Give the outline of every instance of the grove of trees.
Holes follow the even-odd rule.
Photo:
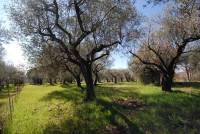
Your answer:
[[[138,80],[148,83],[160,84],[163,91],[171,92],[173,80],[177,69],[180,68],[186,72],[188,81],[194,80],[198,80],[199,76],[199,52],[200,26],[199,5],[198,0],[176,0],[172,1],[152,0],[148,0],[146,4],[159,4],[163,2],[170,5],[165,10],[163,16],[156,20],[159,26],[147,27],[141,25],[143,18],[136,9],[133,1],[127,0],[70,0],[13,0],[8,9],[10,18],[15,25],[14,31],[18,35],[29,61],[34,66],[27,71],[27,76],[33,84],[42,84],[48,82],[51,86],[59,82],[66,84],[75,82],[80,89],[85,92],[85,101],[90,101],[96,98],[94,88],[98,83],[105,82],[111,82],[116,83],[126,81],[128,82]],[[130,53],[129,60],[129,69],[111,69],[110,66],[112,63],[110,59],[111,52],[116,51]],[[3,72],[6,72],[5,68],[19,72],[12,67],[7,65],[2,61],[1,63],[1,79],[0,83],[5,83],[6,79]],[[2,41],[8,36],[7,32],[0,32],[4,34],[4,38],[0,37]],[[86,88],[81,84],[84,80]],[[11,78],[8,73],[5,76]]]
[[[11,83],[12,84],[17,85],[22,85],[24,83],[25,75],[24,71],[21,70],[16,67],[12,66],[14,65],[8,64],[3,60],[3,58],[5,54],[4,48],[3,47],[3,43],[4,43],[8,42],[11,38],[9,33],[8,30],[3,27],[1,21],[0,23],[0,91],[6,87],[9,87]]]

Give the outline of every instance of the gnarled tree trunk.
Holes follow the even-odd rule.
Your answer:
[[[83,89],[82,85],[81,84],[81,80],[80,76],[76,76],[75,78],[77,86],[82,89]]]
[[[114,76],[114,81],[115,85],[117,82],[117,78],[118,77]]]
[[[52,78],[49,78],[49,83],[50,85],[54,85]]]
[[[101,83],[100,82],[99,76],[97,72],[93,73],[95,74],[94,86],[98,85],[97,84],[97,82]]]
[[[162,90],[168,92],[172,92],[172,87],[173,79],[173,75],[163,74],[161,76],[161,82]]]
[[[109,79],[110,78],[106,78],[107,83],[110,82]]]
[[[96,96],[95,97],[94,86],[92,74],[92,65],[90,64],[85,64],[85,63],[81,65],[82,74],[83,74],[85,80],[86,86],[86,94],[85,101],[90,101],[94,100]]]

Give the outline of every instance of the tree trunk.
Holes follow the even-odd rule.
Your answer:
[[[57,79],[55,77],[54,82],[54,84],[57,84]]]
[[[6,80],[6,87],[9,88],[9,80]]]
[[[98,83],[101,83],[101,79],[98,75],[98,80],[97,78]]]
[[[0,80],[0,92],[4,87],[3,80]]]
[[[39,85],[42,85],[43,83],[43,79],[39,78]]]
[[[54,85],[53,82],[52,78],[49,78],[49,83],[50,85]]]
[[[62,82],[63,85],[67,84],[66,83],[66,79],[63,79]]]
[[[110,79],[106,78],[107,83],[110,81],[108,80]]]
[[[82,89],[83,89],[82,84],[81,86],[81,81],[80,76],[76,76],[75,79],[78,87]]]
[[[92,71],[91,66],[92,68],[91,64],[85,64],[85,63],[81,65],[81,68],[83,76],[85,80],[86,86],[86,94],[85,101],[90,101],[94,100],[96,96],[95,97],[94,86],[92,75]]]
[[[173,77],[170,76],[170,77],[165,74],[161,76],[161,82],[162,90],[168,92],[172,92],[172,88],[171,90],[172,86]]]
[[[123,82],[123,78],[122,77],[120,78],[121,82]]]
[[[94,87],[95,86],[97,85],[97,82],[99,82],[99,78],[98,73],[95,73]]]
[[[187,77],[188,82],[190,82],[190,71],[188,67],[186,66],[185,65],[185,69]]]
[[[116,85],[117,81],[117,78],[115,76],[114,78],[114,82]]]
[[[130,82],[130,78],[129,80],[128,76],[125,76],[126,81],[129,82]]]

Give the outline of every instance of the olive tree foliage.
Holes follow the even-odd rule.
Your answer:
[[[129,70],[131,70],[131,71],[135,77],[136,80],[141,82],[145,84],[156,84],[156,85],[160,84],[160,73],[158,69],[156,67],[152,66],[146,65],[140,62],[137,58],[133,57],[130,60],[128,66],[129,64]],[[141,54],[140,57],[142,57]]]
[[[1,54],[2,50],[2,44],[5,43],[6,43],[11,40],[10,33],[8,29],[7,29],[3,26],[3,22],[1,20],[0,22],[0,48],[1,46],[0,51]]]
[[[180,59],[180,61],[178,65],[180,70],[183,70],[186,74],[186,78],[188,82],[193,81],[199,81],[200,79],[200,72],[199,74],[200,66],[200,50],[199,46],[198,48],[194,47],[192,51],[190,51],[190,53],[183,54]]]
[[[135,78],[133,72],[129,69],[124,69],[122,70],[121,70],[124,76],[126,82],[136,81],[135,80]]]
[[[101,80],[105,81],[106,82],[111,82],[115,83],[122,82],[130,82],[135,80],[134,76],[133,78],[133,73],[128,69],[105,69],[99,74],[101,74],[100,76]]]
[[[184,2],[193,1],[191,0],[146,0],[146,4],[143,6],[148,6],[150,4],[156,5],[164,3],[172,2],[176,3],[177,2]]]
[[[4,26],[3,27],[3,23],[4,22],[0,21],[0,59],[1,61],[5,53],[4,52],[3,44],[9,42],[11,39],[10,34],[7,28],[6,30]]]
[[[55,60],[56,52],[57,54],[57,49],[53,47],[54,46],[50,44],[48,45],[44,48],[43,49],[38,57],[34,57],[36,62],[35,65],[36,66],[39,68],[40,68],[41,72],[43,72],[44,77],[50,85],[53,85],[57,83],[58,76],[60,69],[60,65],[59,65],[57,60]]]
[[[54,44],[49,44],[44,48],[43,48],[38,57],[36,56],[34,57],[36,62],[37,63],[31,62],[34,63],[36,67],[37,66],[42,69],[44,74],[49,81],[50,84],[53,84],[53,80],[50,79],[54,79],[58,78],[56,77],[59,73],[59,77],[63,84],[68,83],[66,82],[71,82],[75,80],[77,84],[77,86],[83,89],[83,88],[81,85],[81,75],[82,77],[81,71],[79,66],[68,61],[66,53],[61,52],[59,48]],[[99,76],[103,70],[111,64],[111,61],[109,60],[109,56],[106,56],[98,60],[93,63],[93,69],[94,85],[97,85],[97,82],[101,83],[101,77]],[[85,49],[83,49],[82,52],[85,52]]]
[[[5,64],[1,59],[0,62],[0,88],[2,89],[4,86],[4,82],[6,77],[5,76]]]
[[[63,83],[70,82],[71,80],[71,82],[75,79],[76,82],[78,87],[83,88],[81,85],[81,71],[79,67],[79,66],[68,61],[66,53],[64,53],[54,44],[47,44],[42,50],[38,57],[35,57],[37,62],[36,61],[36,65],[43,69],[46,74],[52,74],[47,77],[50,79],[56,79],[56,76],[59,74],[63,73],[70,76],[63,76],[63,74],[58,76],[62,76],[59,78],[62,79]],[[71,77],[72,75],[73,79]]]
[[[93,66],[94,81],[94,85],[97,85],[97,83],[101,83],[102,78],[103,80],[102,75],[104,74],[102,74],[104,70],[106,70],[112,63],[112,62],[109,58],[109,56],[106,56],[102,58],[94,63]]]
[[[26,75],[29,80],[32,84],[38,85],[42,85],[44,81],[44,76],[40,69],[35,67],[36,68],[32,68],[27,71]]]
[[[3,81],[5,77],[5,68],[6,70],[5,65],[5,64],[3,60],[2,60],[4,53],[4,51],[2,50],[4,50],[1,44],[0,45],[0,86],[4,85],[3,84]]]
[[[146,40],[145,40],[141,43],[144,49],[139,53],[143,53],[144,57],[141,57],[137,54],[131,51],[129,52],[138,59],[142,63],[147,65],[156,67],[161,73],[161,80],[162,90],[171,92],[173,90],[171,89],[175,71],[176,68],[180,58],[183,53],[187,53],[191,47],[192,46],[200,39],[200,28],[199,3],[196,3],[199,1],[193,0],[188,0],[186,1],[182,1],[175,4],[172,9],[168,9],[165,13],[163,18],[161,22],[161,27],[158,31],[148,32],[148,35]],[[151,53],[154,55],[150,57],[149,56],[145,55],[145,53]]]
[[[7,86],[10,86],[7,84],[13,84],[19,86],[19,85],[23,85],[25,80],[25,75],[24,71],[19,68],[12,65],[6,64],[6,72],[5,70],[6,78],[7,78],[6,81]]]
[[[2,60],[4,53],[4,49],[0,43],[0,60]]]
[[[122,0],[118,1],[112,0],[55,0],[51,1],[45,0],[16,0],[10,7],[10,15],[25,36],[28,36],[30,40],[36,39],[45,42],[52,42],[57,43],[60,50],[64,53],[66,53],[68,61],[79,66],[82,74],[86,83],[86,96],[85,101],[92,100],[95,98],[93,79],[92,66],[93,62],[100,59],[105,56],[109,55],[110,51],[116,47],[128,33],[132,32],[137,21],[137,13],[130,0]],[[82,52],[82,47],[88,51]],[[128,27],[132,27],[131,31],[129,31]],[[43,46],[38,46],[38,49]]]
[[[62,84],[65,85],[71,84],[75,79],[71,73],[67,71],[63,72],[65,71],[61,72],[59,72],[59,79]],[[77,84],[77,86],[78,86],[78,85]]]
[[[200,53],[193,53],[189,58],[188,65],[189,63],[189,69],[192,69],[190,70],[189,71],[189,80],[196,81],[200,81],[200,71],[199,73],[200,67]]]
[[[3,60],[3,57],[5,53],[4,51],[3,44],[8,43],[11,39],[10,32],[3,26],[3,22],[0,22],[0,89],[4,88],[5,85],[9,86],[9,84],[13,84],[22,83],[23,80],[22,75],[23,77],[23,72],[18,69],[15,67],[11,65],[6,64]]]
[[[24,72],[17,68],[12,65],[7,64],[3,61],[1,59],[0,64],[0,90],[4,88],[6,87],[4,86],[9,87],[10,85],[11,84],[15,84],[13,85],[18,86],[24,84],[25,76]]]

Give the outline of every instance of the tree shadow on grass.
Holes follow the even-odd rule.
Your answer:
[[[5,102],[0,102],[0,110],[1,108],[1,107],[5,105],[7,103]]]
[[[48,101],[52,99],[56,99],[68,101],[79,101],[84,99],[85,93],[86,92],[81,92],[81,90],[73,85],[61,85],[62,88],[66,88],[64,90],[56,91],[51,92],[41,99],[43,101]],[[138,96],[139,95],[131,91],[136,90],[136,88],[133,88],[130,90],[121,89],[113,87],[105,87],[97,86],[95,89],[96,96],[99,97],[120,98],[118,97],[120,97]]]
[[[83,94],[75,87],[71,87],[69,88],[64,89],[66,90],[54,91],[49,93],[40,100],[43,101],[50,101],[51,99],[64,100],[65,102],[70,101],[76,102],[81,100],[83,96]]]
[[[162,133],[162,130],[171,133],[177,132],[178,133],[198,133],[200,130],[200,96],[194,94],[190,94],[186,92],[177,90],[171,93],[160,92],[149,94],[142,94],[136,93],[132,87],[128,88],[121,86],[123,87],[117,87],[112,89],[113,91],[117,91],[117,93],[112,94],[112,92],[108,92],[106,91],[109,89],[105,88],[106,89],[101,92],[107,92],[106,95],[105,93],[103,94],[111,97],[113,96],[118,97],[120,96],[127,97],[129,96],[142,99],[142,100],[146,103],[147,107],[145,111],[139,112],[138,111],[139,117],[135,117],[139,119],[140,120],[136,124],[140,126],[145,126],[141,129],[145,132],[146,131],[161,133]],[[119,106],[113,105],[115,104],[110,104],[109,107],[115,107],[118,111],[122,112],[125,110]],[[193,87],[198,88],[198,83],[196,83],[196,86],[194,83]],[[186,86],[181,86],[184,87]]]
[[[77,85],[73,83],[71,84],[61,84],[60,87],[68,89],[69,88],[73,88]]]
[[[172,85],[174,85],[174,87],[181,88],[187,87],[191,87],[195,89],[199,89],[200,91],[200,82],[176,82]]]
[[[172,92],[178,94],[183,94],[184,95],[185,94],[190,95],[194,97],[200,97],[200,93],[196,93],[183,91],[179,90],[176,90]]]
[[[95,90],[97,94],[97,98],[96,102],[88,103],[77,103],[74,113],[72,117],[64,120],[61,124],[57,125],[53,124],[49,124],[44,131],[44,133],[52,134],[56,133],[57,134],[72,133],[77,134],[88,134],[109,133],[105,129],[109,124],[113,125],[117,127],[121,133],[142,133],[147,131],[153,133],[160,133],[164,132],[169,133],[198,133],[200,130],[200,97],[198,96],[191,95],[187,93],[179,91],[170,93],[159,92],[155,94],[140,94],[134,91],[139,89],[132,87],[128,88],[124,87],[105,87],[98,86]],[[114,103],[113,104],[113,99],[122,97],[126,98],[129,97],[140,98],[145,102],[148,107],[142,111],[137,111],[136,116],[126,113],[135,111],[132,109],[126,109],[123,107]],[[76,88],[71,88],[65,90],[52,92],[42,99],[47,101],[53,98],[68,101],[78,102],[77,100],[83,100],[83,94]],[[137,121],[133,120],[137,118]]]
[[[130,88],[129,86],[129,88],[125,87],[109,87],[101,86],[97,86],[95,89],[95,91],[97,95],[97,97],[107,97],[111,99],[118,98],[135,97],[139,97],[139,94],[136,92],[134,91],[138,90],[137,88],[133,87]]]
[[[50,134],[64,134],[68,133],[81,134],[102,134],[111,133],[105,129],[107,126],[112,125],[116,126],[117,131],[125,134],[131,132],[137,133],[141,133],[138,127],[129,120],[124,114],[120,112],[120,110],[124,110],[124,108],[113,103],[113,104],[107,101],[104,101],[100,99],[97,99],[96,101],[88,103],[83,103],[82,100],[84,96],[85,95],[81,93],[78,88],[72,87],[68,87],[64,90],[51,92],[46,96],[41,99],[41,101],[48,101],[52,99],[64,100],[65,102],[70,101],[76,104],[72,109],[74,110],[73,116],[63,120],[61,124],[57,125],[53,123],[49,123],[43,133]],[[120,91],[110,87],[106,88],[97,87],[96,90],[97,96],[98,98],[105,97],[114,97],[127,96],[127,92]],[[117,122],[116,118],[123,120],[124,123],[125,121],[126,126],[125,126],[119,122]]]
[[[97,103],[93,102],[91,103],[80,104],[75,106],[74,105],[73,111],[74,111],[72,116],[67,117],[63,117],[63,119],[59,124],[51,123],[50,122],[44,130],[43,133],[46,134],[87,134],[106,134],[104,130],[105,126],[110,122],[106,120],[106,117],[110,115],[108,114],[110,113],[102,111],[102,107],[95,104]]]
[[[49,123],[42,133],[47,134],[65,134],[69,133],[74,134],[121,134],[121,133],[126,134],[134,134],[134,133],[138,134],[142,133],[137,126],[131,121],[122,113],[118,110],[117,111],[117,106],[115,107],[112,103],[99,99],[95,102],[87,103],[80,104],[75,106],[73,115],[65,119],[59,124]],[[109,125],[116,126],[117,132],[118,133],[114,133],[116,132],[116,130],[112,131],[107,131],[106,127],[111,126]],[[118,119],[122,120],[126,124],[125,125],[121,122],[118,121]]]
[[[105,110],[109,110],[111,113],[111,114],[108,118],[108,119],[111,123],[119,128],[121,128],[121,131],[124,133],[139,134],[143,134],[143,133],[136,124],[133,123],[124,113],[120,112],[119,108],[120,110],[122,107],[121,105],[115,104],[116,103],[106,101],[102,99],[98,99],[97,102],[97,104],[99,104],[103,106]],[[125,123],[127,126],[127,128],[126,128],[121,124],[117,122],[116,117],[118,117],[122,119]]]
[[[200,130],[200,103],[200,98],[199,96],[191,95],[188,94],[183,92],[174,92],[170,93],[165,93],[154,95],[147,95],[143,96],[146,101],[149,108],[145,113],[140,115],[141,124],[144,124],[144,128],[148,128],[151,132],[160,133],[160,130],[155,128],[159,128],[168,132],[169,133],[198,133]]]

